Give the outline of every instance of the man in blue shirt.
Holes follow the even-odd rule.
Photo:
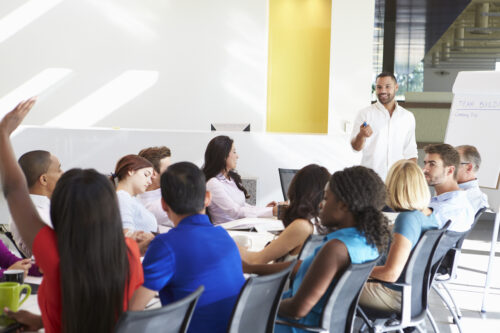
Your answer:
[[[432,144],[425,147],[425,155],[423,172],[429,186],[433,186],[436,192],[436,196],[432,197],[429,207],[433,209],[439,224],[442,228],[448,220],[452,221],[449,230],[459,232],[463,232],[469,230],[474,220],[475,212],[470,203],[466,193],[459,188],[457,181],[457,174],[460,161],[459,152],[449,144]]]
[[[480,190],[476,174],[479,169],[481,162],[481,157],[478,151],[474,146],[467,145],[456,146],[456,148],[460,156],[460,164],[457,175],[458,186],[466,192],[470,202],[476,213],[480,208],[489,207],[487,195]]]
[[[210,200],[210,193],[206,191],[204,173],[195,165],[187,161],[171,165],[161,177],[162,205],[175,227],[167,233],[156,236],[149,246],[143,262],[145,284],[137,290],[131,302],[130,310],[142,310],[158,290],[162,306],[174,302],[190,294],[202,284],[205,289],[197,304],[189,327],[188,332],[226,332],[231,314],[244,280],[239,252],[235,243],[224,228],[213,226],[204,211]]]

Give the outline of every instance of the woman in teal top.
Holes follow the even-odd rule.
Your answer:
[[[370,276],[389,283],[384,284],[367,282],[360,297],[359,303],[364,306],[387,311],[400,311],[401,297],[400,289],[393,287],[390,283],[398,281],[403,274],[404,268],[412,250],[420,238],[421,234],[430,229],[438,229],[438,223],[432,211],[428,206],[430,199],[430,195],[426,181],[422,171],[417,164],[409,160],[400,160],[391,167],[386,182],[388,193],[388,206],[400,213],[396,219],[393,229],[393,239],[384,265],[375,267]]]
[[[360,166],[356,166],[334,173],[326,187],[320,214],[321,224],[334,231],[325,236],[324,244],[316,249],[313,255],[304,260],[298,271],[290,290],[286,292],[279,308],[279,319],[313,325],[317,325],[320,313],[325,303],[324,295],[339,272],[343,271],[351,263],[361,263],[375,259],[378,255],[379,250],[385,250],[389,237],[388,222],[380,210],[384,206],[386,193],[384,184],[380,178],[373,170]],[[264,265],[244,265],[244,271],[264,274],[266,270]],[[275,332],[301,332],[301,330],[283,325],[276,325]],[[289,263],[267,265],[267,273],[278,270]]]

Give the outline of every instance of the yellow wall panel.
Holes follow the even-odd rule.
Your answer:
[[[331,12],[331,0],[269,0],[269,50],[268,73],[267,120],[267,131],[274,132],[317,133],[327,133],[328,129],[329,72],[330,56]]]

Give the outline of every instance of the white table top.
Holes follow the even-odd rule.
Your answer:
[[[244,218],[220,224],[219,225],[228,230],[249,229],[254,228],[257,232],[274,231],[280,231],[284,230],[283,223],[275,218]]]

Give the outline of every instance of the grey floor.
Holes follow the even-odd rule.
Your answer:
[[[496,253],[490,275],[491,279],[490,289],[485,304],[486,313],[481,313],[482,301],[490,248],[493,225],[493,221],[479,221],[464,243],[462,253],[459,260],[458,276],[455,281],[448,283],[448,287],[462,312],[461,326],[463,332],[500,332],[500,281],[499,277],[500,267],[500,243],[497,241]],[[452,324],[453,319],[440,298],[432,291],[430,302],[431,312],[437,322],[440,332],[458,332],[457,326]],[[433,331],[428,324],[428,331]]]

